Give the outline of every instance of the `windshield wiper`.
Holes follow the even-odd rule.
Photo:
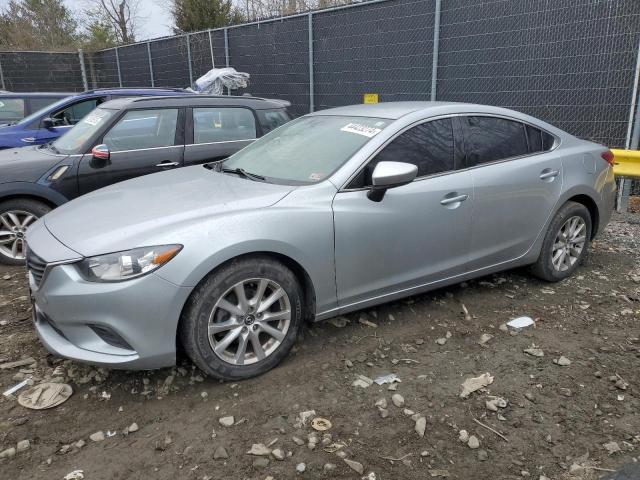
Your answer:
[[[232,173],[245,178],[256,181],[265,181],[266,179],[265,177],[260,175],[251,173],[241,168],[230,169],[228,168],[221,168],[219,171],[226,173]]]
[[[46,143],[41,145],[40,148],[46,148],[52,151],[53,153],[58,154],[61,152],[54,146],[53,146],[52,142],[48,142]]]

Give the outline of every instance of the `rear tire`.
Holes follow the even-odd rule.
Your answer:
[[[39,201],[25,198],[18,198],[0,202],[0,263],[8,265],[23,265],[25,262],[24,254],[26,245],[24,238],[29,226],[42,216],[51,211],[51,207]]]
[[[286,357],[296,340],[303,322],[302,306],[303,296],[301,286],[292,271],[278,261],[265,257],[248,257],[233,261],[211,273],[194,291],[188,300],[182,315],[179,331],[180,340],[187,354],[196,365],[209,376],[227,380],[239,380],[263,374],[276,366]]]
[[[582,204],[570,201],[563,205],[552,220],[546,233],[538,260],[532,265],[531,270],[536,277],[549,282],[558,282],[572,275],[585,258],[591,238],[592,228],[592,221],[588,209]]]

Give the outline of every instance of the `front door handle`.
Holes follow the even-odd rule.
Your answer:
[[[443,198],[440,202],[441,205],[446,206],[452,206],[456,204],[460,204],[468,199],[469,195],[465,194],[459,196],[456,192],[449,194]]]
[[[559,175],[559,171],[557,170],[552,170],[546,169],[541,172],[540,177],[541,180],[545,180],[554,179]]]
[[[35,137],[25,137],[20,139],[21,141],[27,143],[32,143],[36,141]]]
[[[156,167],[164,168],[175,167],[179,166],[179,162],[164,161],[156,165]]]

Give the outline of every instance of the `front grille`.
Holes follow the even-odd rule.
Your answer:
[[[46,262],[27,247],[26,254],[26,261],[27,267],[29,271],[32,275],[37,286],[39,286],[41,282],[44,275],[47,264]]]

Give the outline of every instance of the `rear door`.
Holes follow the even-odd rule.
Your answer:
[[[207,107],[195,107],[187,110],[187,126],[186,131],[187,143],[184,156],[186,166],[222,160],[226,158],[255,141],[260,132],[253,110],[244,107],[226,106],[209,106]]]
[[[127,110],[104,135],[101,142],[107,145],[110,151],[110,159],[106,161],[94,159],[90,153],[86,154],[80,162],[78,174],[79,193],[83,194],[117,182],[144,175],[182,166],[184,146],[184,110],[177,108],[158,108],[154,109]]]
[[[489,116],[470,116],[460,117],[464,134],[467,167],[472,175],[474,186],[474,205],[468,270],[473,271],[519,258],[529,250],[540,233],[559,198],[562,187],[562,163],[559,157],[552,152],[556,139],[548,133],[513,119]]]

